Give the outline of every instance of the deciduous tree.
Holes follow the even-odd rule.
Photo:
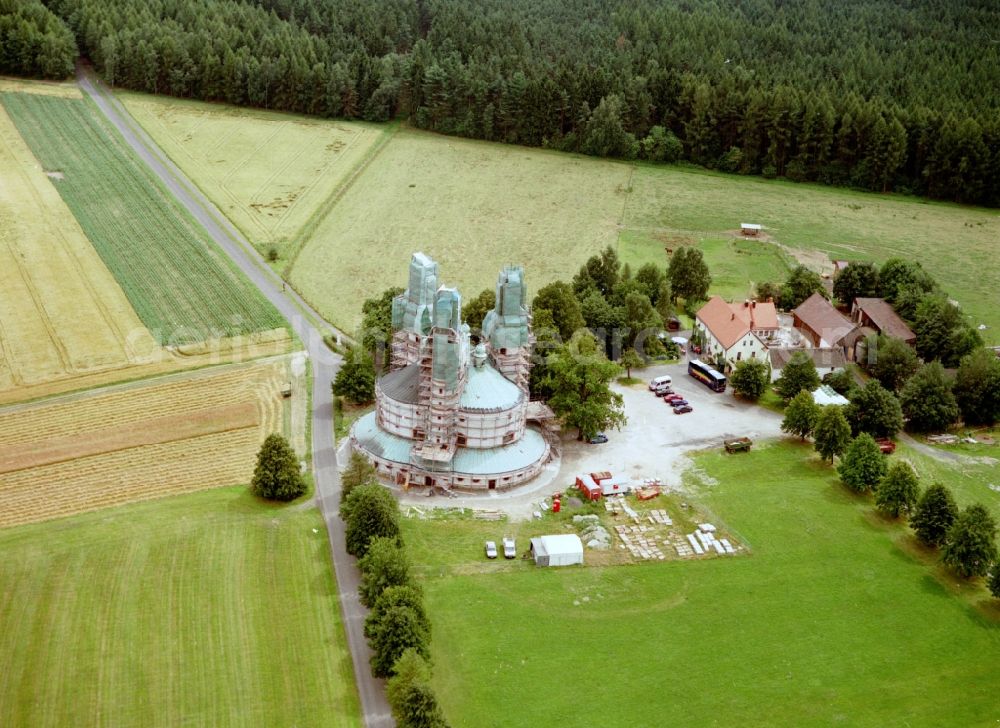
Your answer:
[[[494,289],[485,289],[479,293],[479,295],[467,301],[462,307],[462,320],[469,325],[473,332],[481,332],[483,320],[488,312],[494,308],[496,304],[496,295]]]
[[[754,359],[746,359],[738,362],[734,370],[729,377],[729,381],[733,389],[734,393],[751,401],[757,401],[764,393],[770,380],[770,374],[769,367],[762,360]]]
[[[814,425],[814,445],[816,450],[822,458],[832,464],[835,456],[840,456],[847,448],[851,439],[851,433],[850,426],[845,417],[841,406],[827,406],[822,408]]]
[[[802,351],[797,351],[792,356],[783,369],[775,384],[781,397],[786,401],[790,400],[803,391],[811,393],[819,386],[820,380],[814,363],[809,355]]]
[[[781,289],[780,303],[783,308],[789,310],[796,308],[814,293],[821,293],[825,298],[827,294],[821,278],[818,274],[802,265],[798,265],[792,271]]]
[[[846,450],[837,469],[842,481],[852,490],[858,493],[864,493],[873,490],[885,475],[887,470],[885,459],[878,445],[870,435],[863,432],[852,441]]]
[[[370,460],[364,455],[356,450],[352,450],[348,464],[340,476],[341,488],[340,502],[342,506],[352,491],[359,485],[378,484],[377,470]]]
[[[580,310],[580,305],[571,287],[563,281],[556,281],[540,288],[532,303],[532,313],[535,318],[535,328],[538,329],[538,316],[543,311],[547,311],[551,317],[552,324],[558,332],[561,342],[569,341],[573,334],[587,325]]]
[[[878,271],[871,262],[852,262],[837,274],[834,280],[833,294],[844,305],[849,306],[853,303],[854,299],[860,297],[872,297],[877,296],[879,288]]]
[[[888,390],[894,392],[899,392],[907,381],[920,367],[920,362],[914,349],[900,339],[892,337],[878,336],[874,342],[874,346],[869,345],[868,358],[869,362],[868,367],[870,374],[874,377]]]
[[[875,380],[870,380],[863,388],[855,389],[845,410],[845,414],[855,434],[864,432],[876,437],[892,437],[903,427],[902,412],[898,399]]]
[[[900,394],[900,402],[903,413],[907,419],[907,428],[917,432],[930,432],[942,430],[956,421],[959,415],[959,410],[949,382],[939,361],[924,365],[907,383]]]
[[[814,401],[810,392],[806,391],[801,391],[791,399],[785,410],[785,414],[781,426],[783,432],[799,436],[804,441],[813,431],[820,413],[820,408]]]
[[[956,400],[966,424],[992,424],[1000,418],[1000,359],[991,350],[980,348],[963,358],[957,373],[953,389]]]
[[[958,515],[958,508],[948,488],[940,483],[934,483],[924,492],[918,501],[913,515],[910,520],[910,525],[915,532],[918,539],[926,546],[939,547],[945,542],[950,529]]]
[[[375,677],[382,678],[391,676],[393,668],[403,653],[409,649],[413,649],[425,658],[429,657],[429,636],[424,629],[418,616],[412,608],[400,605],[388,608],[384,613],[379,623],[373,627],[370,643],[373,653],[371,660],[372,671]]]
[[[360,558],[364,556],[372,539],[383,537],[400,541],[400,520],[398,504],[395,498],[387,488],[377,484],[366,484],[354,488],[341,508],[341,513],[346,522],[346,544],[348,553]]]
[[[607,360],[597,340],[587,332],[577,333],[572,340],[556,349],[546,360],[547,374],[546,386],[552,393],[548,401],[553,410],[560,418],[564,426],[578,429],[578,439],[589,439],[600,431],[612,427],[619,428],[626,422],[622,396],[610,390],[610,382],[620,373],[620,366]]]
[[[366,607],[373,607],[386,589],[408,585],[410,581],[410,564],[406,553],[396,538],[375,537],[370,541],[366,553],[357,562],[362,575],[359,591],[360,600]]]
[[[375,400],[375,367],[373,358],[365,349],[359,346],[350,346],[345,354],[343,363],[337,373],[332,386],[334,395],[343,397],[354,404],[359,405],[369,404]]]
[[[711,275],[700,250],[690,247],[683,246],[675,250],[671,257],[667,273],[673,298],[682,297],[686,302],[704,300],[711,284]]]
[[[903,461],[897,461],[889,468],[887,473],[877,485],[875,493],[875,501],[877,509],[890,517],[896,518],[904,514],[909,514],[915,506],[919,495],[919,484],[916,474],[911,466]]]
[[[996,532],[996,522],[986,508],[980,504],[972,504],[960,513],[949,530],[946,542],[942,550],[942,560],[962,577],[967,578],[985,576],[991,564],[997,559]]]

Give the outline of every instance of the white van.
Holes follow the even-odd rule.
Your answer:
[[[653,379],[649,382],[649,390],[652,391],[664,386],[672,385],[672,377],[668,375],[664,375]]]

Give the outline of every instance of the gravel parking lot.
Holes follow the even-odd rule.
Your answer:
[[[757,440],[780,436],[781,417],[774,412],[736,400],[730,392],[716,393],[688,375],[686,360],[678,364],[652,367],[637,373],[644,383],[631,387],[613,386],[623,395],[628,423],[619,431],[607,431],[609,443],[591,445],[575,441],[575,432],[563,433],[560,460],[550,464],[538,478],[522,487],[506,493],[495,492],[451,498],[404,495],[400,501],[421,506],[451,506],[502,510],[515,519],[530,518],[540,499],[571,484],[577,473],[610,470],[640,481],[645,478],[658,478],[666,485],[678,486],[681,482],[681,473],[688,464],[687,453],[709,447],[721,447],[723,440],[730,437],[747,436]],[[665,373],[673,378],[673,389],[691,403],[693,412],[677,416],[669,405],[649,391],[646,382]]]
[[[769,410],[737,400],[730,391],[716,393],[688,375],[686,361],[679,364],[649,368],[641,372],[642,385],[615,388],[624,396],[628,424],[620,431],[608,431],[609,443],[593,445],[564,441],[561,479],[571,479],[575,473],[607,469],[636,479],[659,478],[667,485],[679,485],[686,452],[721,445],[725,438],[747,436],[755,440],[780,436],[781,417]],[[668,404],[648,390],[646,381],[666,374],[673,378],[672,389],[690,402],[694,411],[677,416]]]

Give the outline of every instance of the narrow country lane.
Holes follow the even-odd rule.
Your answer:
[[[346,552],[344,525],[338,514],[340,486],[335,450],[331,385],[340,360],[323,342],[322,331],[334,328],[293,291],[286,288],[280,278],[271,271],[245,238],[173,163],[131,117],[122,105],[96,77],[85,68],[79,67],[77,76],[80,87],[94,102],[129,145],[181,204],[288,321],[307,349],[312,362],[314,380],[312,410],[312,445],[317,504],[326,524],[348,646],[351,652],[364,723],[367,728],[388,728],[395,725],[385,696],[383,681],[372,678],[369,666],[371,651],[362,632],[367,611],[357,599],[360,574],[354,561]]]

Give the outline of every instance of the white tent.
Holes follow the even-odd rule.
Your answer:
[[[583,545],[579,537],[575,534],[566,534],[562,535],[547,535],[531,539],[531,549],[536,565],[541,566],[560,566],[576,564],[583,564]]]
[[[822,385],[811,393],[815,404],[822,406],[832,405],[837,406],[846,406],[850,401],[838,393],[831,387],[827,385]]]

